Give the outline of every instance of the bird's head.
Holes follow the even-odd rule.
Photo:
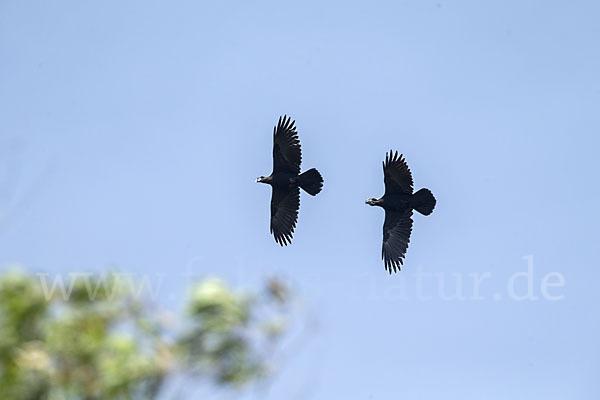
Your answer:
[[[379,201],[379,199],[374,198],[370,198],[366,200],[365,203],[366,204],[373,206],[374,206],[378,205]]]
[[[263,176],[259,176],[261,177],[256,178],[255,182],[262,183],[267,183],[267,178]]]

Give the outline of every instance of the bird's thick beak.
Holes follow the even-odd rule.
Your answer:
[[[259,178],[257,178],[256,177],[255,182],[259,182]]]
[[[365,204],[369,204],[369,199],[367,199],[366,201],[365,199]]]

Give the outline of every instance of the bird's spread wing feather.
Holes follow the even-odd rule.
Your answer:
[[[289,117],[285,116],[279,118],[278,124],[274,128],[273,151],[273,172],[282,172],[286,171],[299,175],[302,156],[300,143],[294,121]]]
[[[291,243],[292,237],[297,221],[300,202],[300,194],[298,186],[287,189],[273,187],[271,203],[271,221],[270,228],[271,232],[274,236],[276,242],[283,246]]]
[[[413,182],[411,172],[405,160],[402,155],[398,155],[398,152],[393,153],[391,150],[390,153],[386,153],[386,159],[383,165],[385,189],[385,194],[404,193],[413,194]]]
[[[386,211],[385,220],[383,228],[383,235],[382,258],[384,260],[385,268],[391,273],[393,268],[394,272],[400,269],[409,244],[413,221],[412,220],[412,210],[407,210],[406,212]]]

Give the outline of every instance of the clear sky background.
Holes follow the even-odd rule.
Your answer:
[[[183,301],[186,268],[199,275],[219,275],[238,288],[256,288],[263,278],[276,274],[289,281],[301,298],[298,324],[283,350],[282,371],[269,389],[269,399],[600,399],[600,345],[598,237],[600,195],[598,158],[600,118],[600,6],[594,1],[402,1],[388,2],[4,1],[0,1],[0,267],[19,264],[33,272],[61,273],[112,269],[165,278],[156,302],[176,311]],[[324,191],[314,198],[304,194],[293,245],[280,249],[268,232],[270,189],[253,179],[271,172],[272,127],[284,112],[296,119],[303,148],[303,169],[318,167],[325,179]],[[383,195],[382,161],[390,148],[405,154],[417,188],[430,187],[439,202],[431,217],[417,215],[403,272],[388,276],[380,259],[383,211],[363,204],[366,198]],[[533,255],[533,300],[512,300],[507,287],[512,275],[528,271],[528,256]],[[553,271],[564,277],[564,286],[547,289],[561,300],[547,300],[541,291],[542,278]],[[472,274],[491,274],[481,283],[479,300],[474,300]],[[526,277],[519,276],[514,285],[518,296],[527,293]],[[457,290],[456,273],[460,274],[464,299],[445,299]],[[445,292],[439,294],[439,279],[443,279]]]

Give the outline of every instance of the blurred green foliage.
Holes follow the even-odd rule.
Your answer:
[[[271,279],[258,294],[238,294],[219,280],[211,278],[198,282],[192,289],[185,306],[185,315],[168,318],[149,302],[131,295],[126,286],[112,280],[104,287],[112,290],[89,290],[99,287],[98,277],[77,281],[67,299],[57,290],[50,296],[40,283],[39,277],[13,271],[0,275],[0,389],[2,399],[38,400],[95,399],[157,399],[167,378],[174,376],[185,376],[224,386],[239,386],[268,375],[269,354],[285,330],[289,292],[281,282]]]

